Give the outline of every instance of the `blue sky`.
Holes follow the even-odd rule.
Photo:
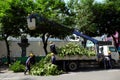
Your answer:
[[[105,0],[96,0],[97,2],[101,2]]]
[[[98,2],[103,2],[105,0],[94,0]],[[65,0],[63,1],[67,1],[69,0]]]

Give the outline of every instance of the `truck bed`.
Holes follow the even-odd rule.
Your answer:
[[[97,56],[90,56],[90,57],[83,55],[84,56],[75,55],[67,56],[69,55],[62,57],[58,55],[55,55],[57,61],[58,60],[96,60],[97,58]]]

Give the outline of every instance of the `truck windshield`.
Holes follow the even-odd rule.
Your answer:
[[[116,52],[117,51],[115,47],[109,47],[109,50],[112,52]]]
[[[118,47],[118,52],[120,52],[120,47]]]

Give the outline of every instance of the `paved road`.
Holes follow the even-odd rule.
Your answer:
[[[120,69],[113,69],[109,70],[90,70],[92,71],[87,70],[85,71],[71,72],[65,74],[54,76],[37,76],[25,75],[22,73],[14,73],[11,71],[5,70],[0,72],[0,80],[120,80]]]

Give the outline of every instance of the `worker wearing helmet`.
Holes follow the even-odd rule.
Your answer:
[[[51,41],[50,42],[50,51],[55,54],[57,54],[56,48],[55,44]]]
[[[111,51],[108,51],[108,55],[104,56],[104,68],[107,69],[108,68],[112,68],[112,66],[111,59],[112,61],[111,55]]]
[[[56,58],[55,59],[55,54],[53,53],[51,53],[51,63],[54,64],[55,64]]]
[[[30,55],[31,57],[30,61],[33,66],[36,62],[35,56],[36,57],[31,51]]]
[[[34,56],[33,55],[33,53],[30,53],[30,57]]]
[[[111,51],[108,51],[108,56],[110,60],[109,61],[109,67],[112,68],[112,62]]]
[[[111,55],[111,51],[108,51],[108,56],[110,59],[111,60],[112,59]]]
[[[33,53],[30,53],[30,54],[26,61],[26,70],[24,72],[25,75],[28,70],[30,74],[30,70],[31,58],[33,57]]]
[[[106,56],[106,67],[108,68],[112,68],[112,66],[111,59],[112,61],[111,55],[111,51],[108,51],[108,56]]]

